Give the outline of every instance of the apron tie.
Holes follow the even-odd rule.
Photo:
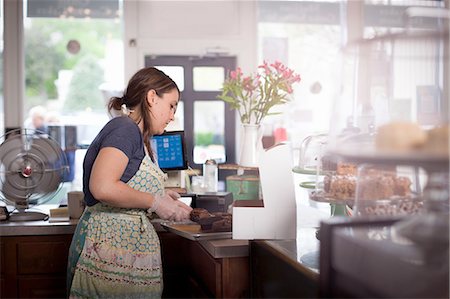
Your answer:
[[[140,217],[141,221],[141,225],[140,228],[141,232],[145,232],[147,230],[148,226],[148,222],[149,222],[147,217],[146,214],[141,214]]]

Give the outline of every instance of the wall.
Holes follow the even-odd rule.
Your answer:
[[[125,78],[129,78],[136,70],[144,66],[144,55],[205,55],[208,49],[218,48],[226,51],[228,55],[236,55],[238,59],[238,64],[245,71],[253,70],[256,66],[257,29],[256,8],[256,1],[158,1],[148,0],[146,1],[124,1],[125,45]]]

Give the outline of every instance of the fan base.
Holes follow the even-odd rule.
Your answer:
[[[20,212],[15,212],[11,213],[9,217],[9,221],[35,221],[48,220],[49,216],[46,214],[41,212],[29,211],[18,211]]]

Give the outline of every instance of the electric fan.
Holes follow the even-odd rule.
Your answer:
[[[9,221],[45,220],[49,218],[47,214],[35,211],[27,210],[32,207],[49,201],[55,196],[62,186],[62,180],[65,173],[69,171],[69,167],[64,153],[58,143],[48,135],[36,130],[28,129],[18,129],[9,132],[2,137],[3,142],[0,145],[0,199],[6,203],[15,207],[15,210],[10,214]]]

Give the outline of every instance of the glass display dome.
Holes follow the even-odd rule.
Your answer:
[[[428,182],[433,182],[435,176],[449,172],[449,86],[450,78],[449,55],[449,35],[447,30],[407,30],[403,32],[380,36],[351,43],[342,50],[342,75],[334,103],[333,113],[327,138],[322,157],[333,157],[336,162],[336,169],[324,174],[322,182],[317,184],[315,191],[310,193],[311,200],[347,205],[353,207],[353,215],[367,216],[412,215],[423,211],[425,198],[421,195]]]
[[[300,147],[298,163],[293,169],[294,173],[317,175],[322,173],[321,157],[324,155],[324,150],[327,143],[328,136],[325,134],[319,134],[306,137],[302,142]]]
[[[335,100],[329,134],[327,152],[357,163],[385,163],[390,161],[396,164],[418,164],[429,170],[448,168],[449,120],[449,46],[448,31],[439,31],[421,30],[385,35],[352,43],[342,50],[342,75],[340,88]]]

